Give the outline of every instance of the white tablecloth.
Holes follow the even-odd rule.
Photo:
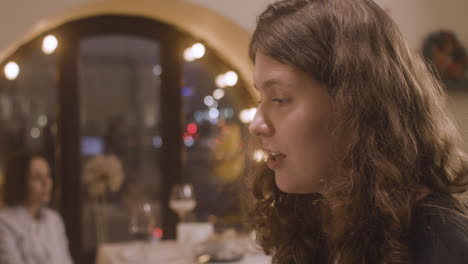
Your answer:
[[[160,241],[162,242],[153,243],[131,242],[127,243],[105,244],[101,245],[97,253],[96,264],[191,264],[195,263],[190,253],[184,250],[174,241]],[[245,255],[241,262],[230,262],[233,264],[271,264],[271,257],[267,256],[260,252],[253,252]]]

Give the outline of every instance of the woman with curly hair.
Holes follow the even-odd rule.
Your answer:
[[[370,263],[468,263],[468,221],[465,195],[468,188],[468,158],[459,148],[457,132],[445,106],[446,96],[440,83],[428,69],[421,58],[410,51],[396,25],[383,10],[371,0],[284,0],[272,4],[260,15],[250,46],[250,55],[254,65],[254,82],[261,99],[249,129],[268,154],[267,161],[254,174],[253,191],[255,201],[253,216],[258,241],[265,251],[272,254],[274,263],[283,264],[342,263],[347,264]]]

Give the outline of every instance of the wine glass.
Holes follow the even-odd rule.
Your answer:
[[[183,222],[186,220],[186,216],[196,207],[196,201],[194,192],[192,184],[177,184],[172,187],[169,204],[169,207],[178,214],[180,221]]]
[[[153,229],[155,226],[155,214],[154,209],[150,202],[141,202],[143,203],[138,203],[134,205],[131,209],[129,228],[130,234],[137,240],[143,241],[147,241],[151,239],[153,233]]]
[[[129,229],[130,233],[134,238],[135,240],[142,241],[141,248],[142,252],[141,257],[143,263],[148,263],[149,257],[150,243],[152,239],[153,235],[153,229],[155,226],[155,214],[154,209],[150,202],[142,202],[134,205],[131,209],[130,216]]]

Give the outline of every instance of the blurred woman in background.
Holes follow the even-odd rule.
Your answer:
[[[6,207],[0,211],[0,264],[71,264],[72,262],[69,252],[67,239],[65,233],[64,224],[59,214],[53,210],[46,207],[50,201],[53,182],[50,173],[50,168],[47,161],[40,155],[27,152],[21,152],[10,157],[5,164],[4,201]]]

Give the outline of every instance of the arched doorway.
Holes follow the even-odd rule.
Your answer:
[[[72,21],[47,31],[21,47],[4,62],[13,60],[22,65],[26,61],[34,62],[28,69],[33,77],[35,69],[43,67],[41,60],[47,60],[48,89],[38,100],[46,102],[47,110],[39,117],[30,109],[26,111],[19,110],[21,119],[30,120],[17,128],[28,140],[19,143],[27,146],[31,143],[47,149],[56,171],[56,197],[57,204],[65,219],[73,255],[81,264],[96,246],[90,227],[93,220],[85,217],[91,215],[89,193],[82,183],[83,166],[95,154],[112,153],[121,160],[127,177],[122,188],[108,198],[108,203],[114,205],[105,209],[113,224],[123,221],[112,229],[122,233],[115,232],[110,242],[126,239],[127,227],[124,207],[125,197],[131,195],[131,184],[142,186],[149,198],[158,202],[161,208],[161,225],[167,238],[174,238],[176,217],[168,208],[169,186],[187,179],[197,184],[212,187],[199,195],[207,204],[217,186],[228,186],[235,181],[236,175],[217,179],[214,174],[221,158],[215,156],[224,150],[213,143],[222,138],[224,129],[239,130],[239,135],[234,138],[240,145],[246,130],[238,118],[239,111],[251,106],[253,101],[243,80],[228,89],[222,89],[226,96],[215,100],[216,106],[203,100],[216,90],[216,76],[235,69],[208,47],[202,61],[184,62],[183,57],[184,49],[198,41],[191,36],[167,24],[140,17],[106,15]],[[12,82],[5,79],[1,80],[5,97],[9,101],[12,93],[23,93],[22,87],[35,87],[41,78],[36,77],[25,80],[21,72],[19,77]],[[59,41],[59,47],[53,57],[48,57],[38,52],[44,36],[49,34],[56,36]],[[187,124],[195,124],[201,131],[186,142],[185,132]],[[43,115],[48,121],[43,127],[36,127],[31,120],[39,120]],[[200,207],[205,210],[198,217],[207,217],[209,206]],[[227,190],[219,194],[231,196],[232,191]],[[32,135],[33,131],[39,131],[39,136]],[[233,205],[233,211],[241,209]],[[27,97],[26,92],[20,101]]]

